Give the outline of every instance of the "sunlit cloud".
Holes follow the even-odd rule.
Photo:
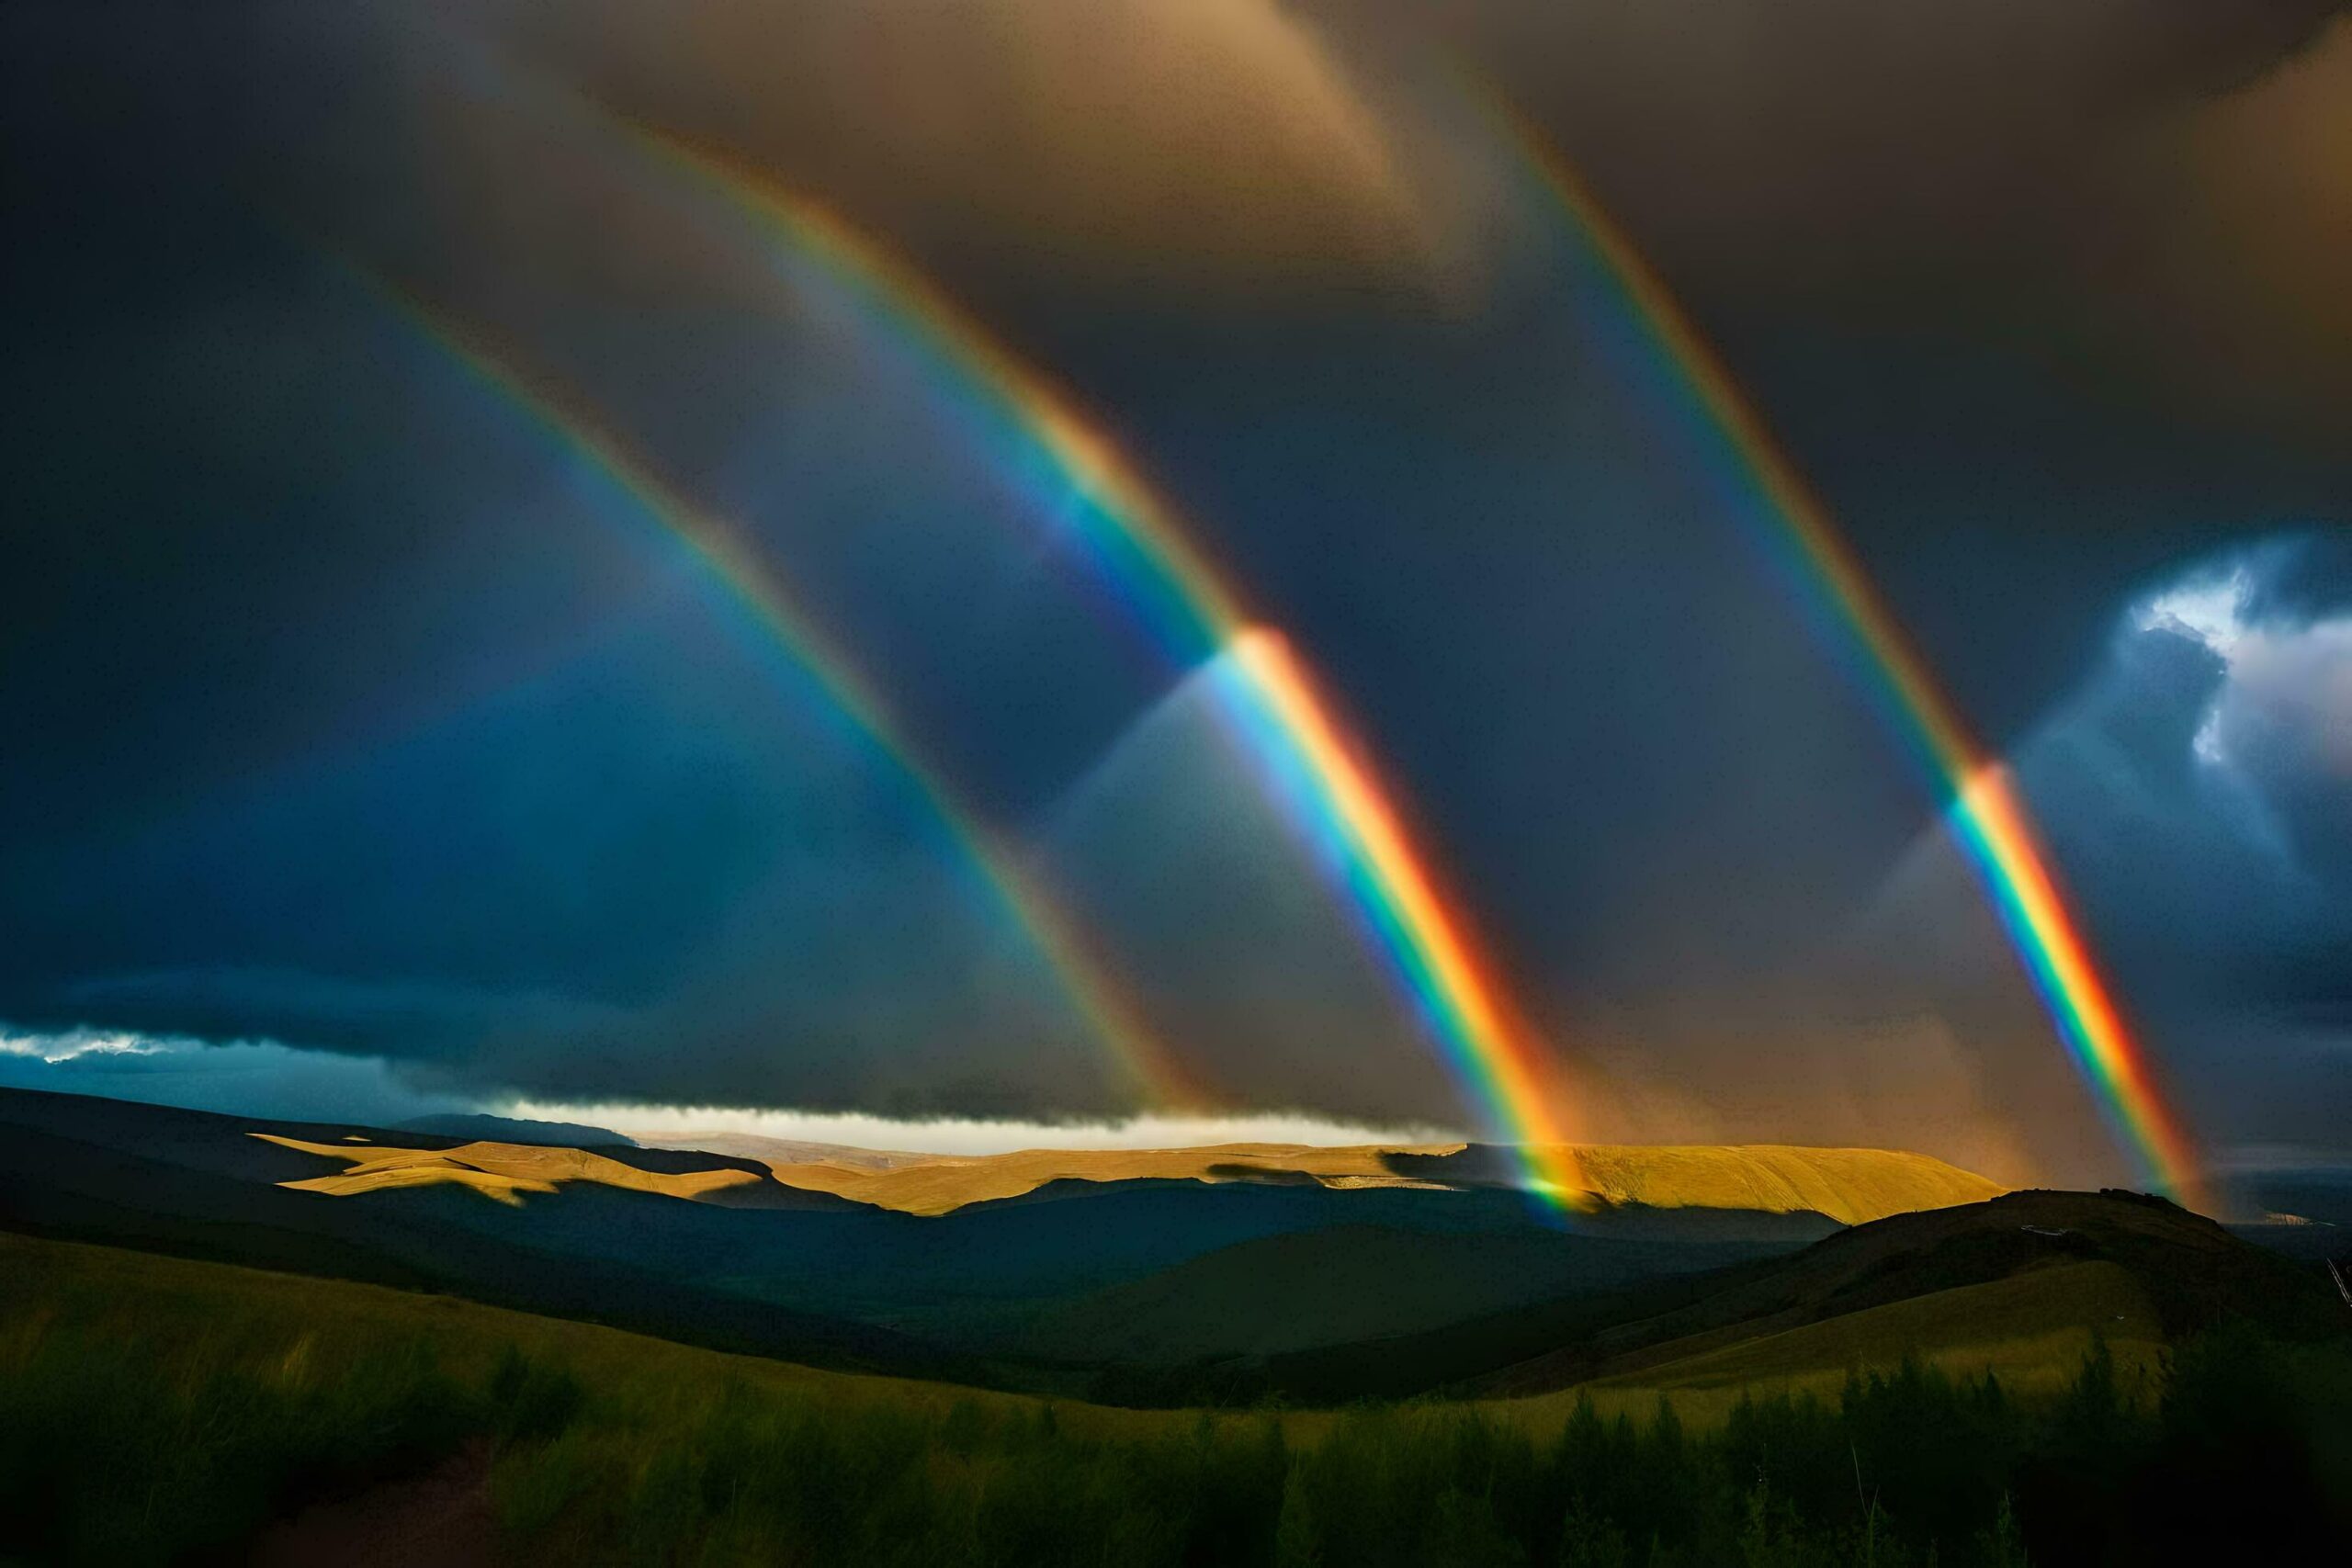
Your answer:
[[[641,1138],[673,1140],[717,1134],[749,1134],[780,1140],[952,1155],[982,1155],[1025,1149],[1156,1149],[1258,1143],[1339,1146],[1369,1144],[1419,1144],[1461,1142],[1461,1132],[1430,1125],[1374,1125],[1299,1114],[1260,1114],[1217,1117],[1151,1115],[1105,1122],[1057,1123],[1017,1121],[947,1119],[903,1120],[874,1115],[714,1107],[571,1103],[516,1100],[494,1106],[498,1113],[525,1120],[591,1123]]]
[[[2352,616],[2284,624],[2250,615],[2257,583],[2245,564],[2233,564],[2224,571],[2192,578],[2155,594],[2136,611],[2133,618],[2142,630],[2166,629],[2196,638],[2222,660],[2227,673],[2195,736],[2195,753],[2207,763],[2222,763],[2250,742],[2288,745],[2326,773],[2352,779]]]
[[[2148,600],[2132,616],[2142,630],[2169,628],[2186,633],[2225,655],[2242,639],[2247,630],[2242,619],[2253,588],[2244,567],[2233,567],[2224,573],[2192,579],[2166,589]]]
[[[466,1111],[533,1121],[591,1124],[635,1136],[670,1141],[713,1134],[746,1134],[783,1140],[957,1155],[976,1155],[1032,1148],[1172,1148],[1252,1142],[1330,1146],[1373,1144],[1440,1144],[1463,1141],[1461,1130],[1430,1123],[1377,1123],[1297,1113],[1204,1116],[1148,1115],[1120,1120],[1063,1122],[955,1118],[919,1119],[766,1108],[628,1102],[568,1102],[443,1089],[414,1081],[382,1057],[307,1050],[267,1040],[214,1043],[186,1036],[81,1027],[46,1031],[0,1023],[0,1086],[87,1093],[243,1115],[295,1120],[347,1120],[383,1126],[422,1116]]]

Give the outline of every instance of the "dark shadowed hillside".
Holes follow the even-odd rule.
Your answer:
[[[1315,1403],[1368,1393],[1396,1396],[1443,1389],[1493,1395],[1532,1394],[1600,1379],[1637,1377],[1672,1362],[1951,1292],[2026,1277],[2096,1262],[2120,1275],[2165,1338],[2180,1338],[2229,1320],[2251,1323],[2290,1337],[2341,1334],[2351,1319],[2318,1269],[2244,1242],[2212,1222],[2165,1201],[2134,1194],[2026,1191],[1964,1207],[1904,1215],[1838,1232],[1799,1251],[1706,1273],[1642,1281],[1621,1291],[1577,1293],[1422,1333],[1285,1353],[1199,1358],[1187,1366],[1112,1371],[1096,1387],[1102,1396],[1171,1404],[1202,1397],[1247,1400],[1273,1393]],[[2064,1299],[2039,1304],[2063,1321],[2072,1311]],[[2074,1315],[2077,1327],[2094,1326],[2087,1299]]]
[[[407,1119],[396,1124],[395,1131],[429,1133],[472,1142],[477,1140],[588,1147],[633,1146],[637,1141],[613,1130],[586,1124],[521,1119],[478,1113],[446,1113]]]
[[[847,1353],[933,1371],[956,1357],[990,1356],[1001,1378],[1067,1380],[1069,1367],[1134,1358],[1160,1363],[1209,1351],[1287,1349],[1439,1326],[1566,1292],[1606,1290],[1799,1246],[1832,1226],[1820,1217],[1687,1210],[1645,1221],[1631,1213],[1584,1218],[1568,1233],[1511,1191],[1255,1179],[1059,1179],[931,1219],[771,1180],[760,1162],[729,1155],[615,1146],[588,1151],[341,1125],[291,1124],[74,1097],[0,1093],[0,1219],[13,1227],[333,1276],[447,1291],[777,1355],[823,1359]]]
[[[1063,1390],[1145,1404],[1251,1401],[1268,1394],[1317,1403],[1451,1388],[1506,1395],[1666,1374],[1690,1383],[1835,1364],[1848,1353],[1982,1338],[1996,1318],[2032,1354],[2055,1353],[2095,1325],[2129,1322],[2155,1344],[2235,1316],[2294,1336],[2337,1309],[2314,1273],[2164,1202],[2124,1196],[2029,1192],[1846,1226],[1792,1205],[1812,1183],[1845,1203],[1890,1201],[1888,1181],[1951,1185],[1967,1174],[1868,1151],[1616,1151],[1620,1184],[1650,1170],[1702,1200],[1712,1183],[1768,1207],[1611,1205],[1563,1216],[1479,1179],[1439,1185],[1420,1172],[1366,1186],[1294,1168],[1270,1145],[1215,1177],[1026,1179],[1069,1157],[1009,1167],[1016,1190],[928,1217],[775,1180],[763,1159],[689,1150],[564,1146],[340,1125],[290,1124],[63,1096],[0,1093],[0,1223],[15,1229],[432,1291],[779,1357]]]

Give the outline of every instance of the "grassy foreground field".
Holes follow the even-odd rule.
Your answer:
[[[1921,1355],[1955,1378],[1998,1377],[2012,1392],[2055,1393],[2091,1351],[2094,1336],[2105,1341],[2118,1363],[2134,1372],[2154,1371],[2165,1340],[2154,1312],[2128,1272],[2113,1263],[2094,1261],[2053,1266],[1992,1281],[1940,1291],[1779,1333],[1718,1340],[1716,1336],[1671,1343],[1653,1352],[1654,1364],[1591,1385],[1647,1391],[1723,1390],[1833,1393],[1847,1370],[1859,1366],[1891,1370],[1907,1355]]]
[[[485,1561],[930,1563],[1871,1563],[2153,1561],[2199,1539],[2242,1552],[2352,1514],[2352,1355],[2226,1336],[2183,1348],[2162,1375],[2121,1370],[2102,1343],[2039,1400],[1905,1359],[1813,1393],[1738,1399],[1685,1359],[1658,1369],[1720,1416],[1702,1427],[1640,1387],[1477,1406],[1427,1403],[1334,1412],[1142,1413],[796,1368],[424,1295],[0,1235],[0,1556],[95,1563],[245,1555],[263,1529],[318,1499],[379,1493],[395,1478],[457,1467],[438,1505]],[[1880,1320],[1860,1337],[1891,1348],[1900,1327]],[[1785,1366],[1788,1348],[1758,1342],[1764,1366]],[[2088,1277],[2062,1281],[2073,1292],[2111,1286]]]

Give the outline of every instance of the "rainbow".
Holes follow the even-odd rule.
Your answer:
[[[1531,1189],[1558,1205],[1581,1201],[1587,1190],[1566,1130],[1555,1111],[1556,1070],[1532,1031],[1505,1012],[1504,992],[1469,943],[1460,917],[1440,892],[1359,748],[1340,730],[1306,671],[1279,634],[1252,626],[1235,633],[1226,671],[1228,710],[1256,739],[1255,752],[1280,781],[1294,817],[1322,839],[1326,863],[1337,867],[1393,976],[1412,997],[1475,1100],[1518,1147]]]
[[[1722,361],[1651,265],[1560,152],[1510,107],[1481,92],[1533,184],[1564,211],[1605,273],[1620,305],[1654,350],[1659,371],[1697,425],[1721,438],[1716,453],[1728,463],[1718,478],[1736,495],[1760,501],[1772,553],[1822,625],[1854,655],[1865,690],[1949,805],[1955,835],[2109,1126],[2162,1190],[2193,1208],[2205,1203],[2194,1147],[2109,992],[2008,770],[1979,746],[1821,501],[1809,488]]]
[[[1001,445],[1008,465],[1037,487],[1042,506],[1073,535],[1089,567],[1174,669],[1216,668],[1227,712],[1280,791],[1295,828],[1318,852],[1367,942],[1408,996],[1465,1098],[1497,1135],[1518,1148],[1528,1188],[1558,1206],[1582,1201],[1587,1190],[1559,1114],[1546,1051],[1504,1003],[1498,979],[1479,957],[1460,903],[1444,896],[1363,750],[1351,741],[1283,638],[1253,622],[1240,598],[1199,550],[1179,515],[1076,401],[1007,348],[930,279],[819,203],[718,155],[651,132],[639,132],[649,149],[757,220],[794,255],[813,264],[865,323],[899,348],[942,400]]]
[[[758,557],[737,530],[696,507],[614,433],[548,379],[527,371],[514,355],[495,352],[485,337],[349,260],[337,258],[370,294],[548,441],[600,475],[626,495],[758,625],[763,634],[819,685],[831,704],[895,766],[1046,962],[1093,1034],[1109,1046],[1135,1087],[1155,1106],[1204,1107],[1205,1098],[1155,1035],[1019,851],[989,828],[945,783],[886,701],[785,580]]]

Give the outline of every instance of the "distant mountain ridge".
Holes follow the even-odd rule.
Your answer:
[[[1521,1165],[1515,1150],[1479,1144],[1317,1145],[1248,1144],[1172,1149],[1027,1150],[988,1156],[890,1155],[888,1164],[854,1163],[831,1152],[808,1160],[782,1157],[745,1141],[729,1146],[763,1162],[782,1183],[910,1213],[937,1216],[977,1203],[1017,1199],[1057,1182],[1187,1179],[1206,1182],[1309,1181],[1335,1190],[1383,1188],[1483,1189],[1518,1187]],[[1929,1156],[1903,1151],[1774,1145],[1577,1145],[1574,1155],[1604,1207],[1718,1209],[1772,1213],[1816,1213],[1848,1225],[1899,1213],[1983,1201],[2007,1190],[1996,1182]]]
[[[1204,1357],[1297,1355],[1356,1338],[1420,1333],[1557,1298],[1616,1292],[1791,1252],[1840,1228],[1824,1210],[1948,1200],[1980,1179],[1916,1156],[1861,1151],[1654,1151],[1668,1177],[1645,1182],[1644,1151],[1616,1151],[1609,1178],[1618,1197],[1695,1201],[1618,1201],[1563,1218],[1515,1190],[1508,1151],[1458,1145],[1327,1148],[1262,1144],[1176,1150],[1033,1151],[984,1157],[850,1151],[730,1142],[729,1150],[575,1146],[336,1124],[299,1124],[34,1091],[0,1091],[0,1225],[458,1294],[797,1359],[938,1369],[978,1357],[1014,1382],[1076,1389],[1112,1363],[1176,1367]]]
[[[1600,1202],[1617,1207],[1727,1209],[1775,1213],[1817,1213],[1846,1224],[1860,1224],[1899,1214],[1984,1201],[2009,1190],[1997,1182],[1928,1156],[1899,1150],[1782,1145],[1574,1145],[1574,1160]],[[1473,1145],[1448,1151],[1398,1150],[1389,1162],[1397,1170],[1449,1185],[1515,1185],[1520,1164],[1513,1151],[1495,1145]]]
[[[393,1125],[395,1131],[425,1133],[465,1139],[512,1144],[533,1144],[582,1147],[637,1146],[638,1141],[619,1132],[595,1125],[514,1118],[481,1113],[464,1112],[434,1114],[407,1119]]]
[[[821,1198],[930,1218],[977,1206],[1077,1195],[1082,1189],[1137,1182],[1308,1186],[1339,1191],[1382,1190],[1516,1190],[1522,1167],[1516,1150],[1483,1144],[1317,1145],[1257,1143],[1154,1149],[1036,1149],[969,1156],[875,1150],[731,1134],[658,1138],[647,1148],[609,1129],[484,1116],[421,1117],[390,1131],[344,1124],[298,1124],[155,1109],[142,1116],[118,1102],[8,1090],[4,1098],[37,1122],[64,1121],[141,1143],[134,1123],[174,1140],[201,1124],[243,1125],[247,1134],[322,1163],[298,1168],[278,1157],[278,1184],[345,1198],[392,1189],[453,1183],[511,1204],[581,1182],[731,1205],[795,1207]],[[1777,1145],[1577,1145],[1574,1154],[1601,1209],[1711,1210],[1769,1214],[1818,1213],[1843,1225],[1986,1200],[2007,1190],[1996,1182],[1928,1156],[1903,1151]],[[253,1167],[212,1137],[198,1137],[209,1168]]]
[[[2325,1282],[2156,1199],[2034,1192],[1954,1202],[1992,1185],[1935,1160],[1887,1151],[1736,1148],[1590,1151],[1600,1207],[1557,1215],[1511,1189],[1509,1151],[1473,1145],[1326,1150],[1260,1144],[1180,1151],[1035,1151],[997,1157],[893,1155],[899,1166],[822,1166],[838,1184],[894,1179],[941,1210],[924,1215],[775,1179],[766,1160],[700,1150],[546,1145],[330,1123],[300,1124],[36,1091],[0,1090],[0,1228],[441,1292],[794,1360],[1142,1404],[1329,1402],[1454,1388],[1513,1395],[1628,1376],[1703,1381],[1812,1371],[1914,1342],[1969,1354],[1996,1339],[2043,1363],[2094,1330],[2148,1348],[2220,1316],[2336,1317],[2344,1309]],[[1849,1228],[1832,1216],[1908,1201],[1939,1205]]]
[[[1912,1348],[1981,1353],[1980,1368],[1997,1364],[2003,1349],[2022,1349],[2028,1361],[2071,1365],[2098,1335],[2143,1354],[2222,1323],[2248,1324],[2290,1339],[2341,1338],[2352,1325],[2319,1270],[2241,1240],[2214,1221],[2142,1193],[2024,1190],[1962,1206],[1897,1215],[1713,1270],[1661,1275],[1597,1291],[1561,1290],[1542,1300],[1422,1330],[1291,1349],[1208,1352],[1187,1363],[1108,1365],[1089,1391],[1102,1401],[1152,1405],[1282,1400],[1311,1405],[1369,1397],[1526,1398],[1589,1386],[1741,1386],[1752,1379],[1805,1371],[1836,1379],[1860,1361],[1889,1367]],[[1238,1248],[1193,1266],[1206,1270],[1242,1261]],[[2052,1361],[2049,1340],[2071,1342]]]
[[[639,1131],[631,1135],[639,1146],[685,1151],[702,1151],[753,1160],[764,1164],[828,1164],[857,1168],[886,1169],[952,1157],[910,1151],[878,1149],[733,1132],[710,1132],[659,1134]]]
[[[1399,1152],[1448,1153],[1464,1146],[1362,1145],[1333,1147],[1269,1144],[1236,1144],[1168,1149],[1036,1149],[982,1156],[918,1156],[882,1168],[823,1161],[767,1160],[770,1171],[779,1182],[910,1214],[939,1216],[976,1204],[1018,1199],[1057,1182],[1111,1183],[1176,1179],[1208,1183],[1279,1181],[1304,1178],[1329,1189],[1434,1187],[1445,1184],[1394,1169],[1387,1156]]]

